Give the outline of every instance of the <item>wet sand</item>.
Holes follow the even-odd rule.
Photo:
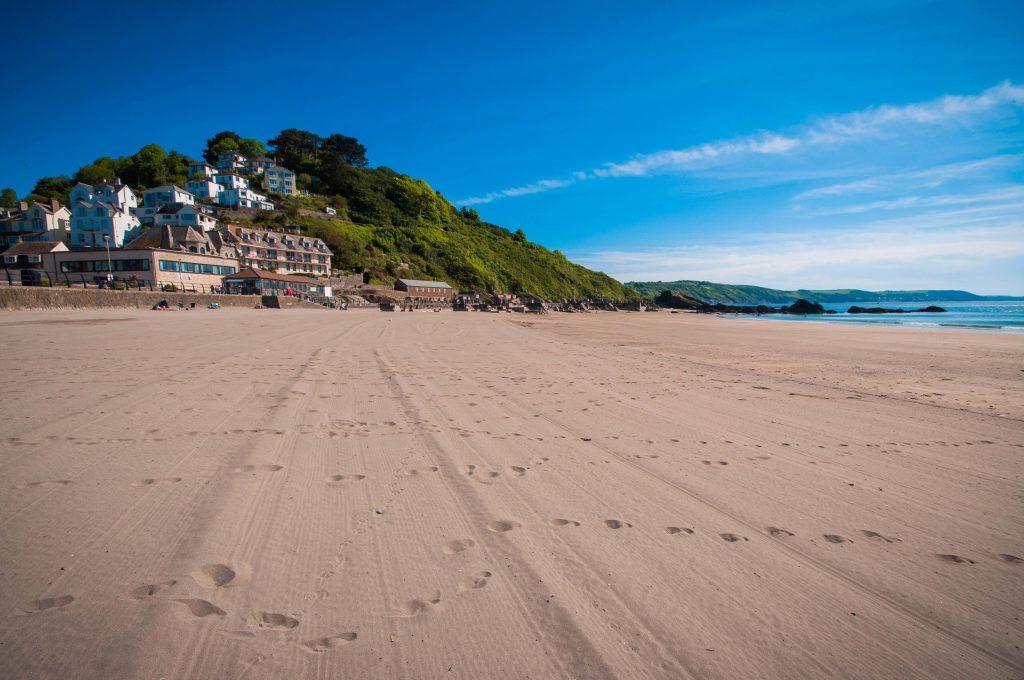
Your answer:
[[[785,677],[1020,678],[1024,672],[1024,336],[622,313],[533,316],[461,313],[223,309],[182,312],[12,312],[0,314],[0,418],[0,673],[6,678],[780,678]]]

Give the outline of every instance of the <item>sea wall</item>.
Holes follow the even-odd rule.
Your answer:
[[[179,303],[186,305],[193,303],[204,307],[213,302],[225,307],[253,308],[260,300],[259,296],[199,294],[187,293],[172,293],[153,291],[126,291],[91,289],[3,286],[0,290],[0,310],[39,309],[137,308],[148,309],[160,300],[166,300],[170,306],[177,307]],[[280,297],[281,308],[301,307],[319,309],[327,309],[317,304],[290,297]]]

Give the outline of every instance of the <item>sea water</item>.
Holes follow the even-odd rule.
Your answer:
[[[981,330],[997,332],[1024,332],[1024,301],[999,302],[995,301],[930,301],[920,302],[881,303],[877,302],[823,303],[823,308],[837,310],[838,314],[808,315],[788,315],[780,314],[764,315],[759,318],[795,321],[884,325],[896,325],[909,327]],[[845,310],[854,305],[862,307],[875,307],[913,309],[934,305],[947,309],[944,313],[862,314],[847,314]]]

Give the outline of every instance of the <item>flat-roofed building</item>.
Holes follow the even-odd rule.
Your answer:
[[[228,293],[271,295],[294,294],[314,294],[330,296],[330,287],[325,287],[324,283],[307,277],[279,274],[275,272],[246,268],[236,273],[225,277],[224,284]]]

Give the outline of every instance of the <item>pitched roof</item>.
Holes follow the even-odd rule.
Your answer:
[[[403,279],[399,278],[398,281],[407,286],[429,287],[451,289],[452,287],[448,284],[443,282],[423,280]]]
[[[7,250],[3,251],[3,255],[13,256],[16,255],[34,255],[51,253],[59,250],[68,251],[67,247],[63,242],[58,241],[54,242],[19,242],[10,246]]]
[[[125,246],[126,249],[140,249],[147,248],[172,250],[189,243],[204,243],[208,240],[191,227],[187,226],[174,226],[166,225],[158,228],[151,228]]]

